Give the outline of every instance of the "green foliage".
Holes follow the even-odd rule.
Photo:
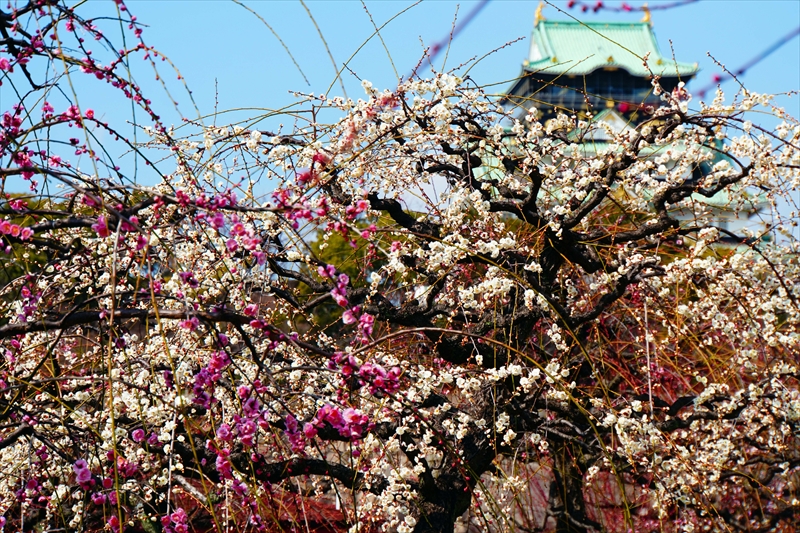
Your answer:
[[[337,265],[337,273],[343,273],[347,275],[353,288],[363,288],[369,285],[369,275],[380,270],[385,261],[381,254],[377,254],[373,245],[359,236],[348,235],[348,238],[337,232],[329,233],[320,233],[309,245],[315,257],[323,263]],[[340,325],[339,320],[344,310],[336,304],[332,299],[314,308],[312,318],[313,322],[312,327],[330,334],[338,332]],[[301,295],[313,298],[320,297],[303,284],[300,288]],[[366,229],[372,221],[365,219],[357,221],[355,226],[360,230]]]

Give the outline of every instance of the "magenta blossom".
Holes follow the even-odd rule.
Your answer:
[[[333,279],[335,275],[336,271],[335,267],[329,264],[324,267],[320,266],[317,270],[319,275],[324,278],[328,278]]]
[[[358,312],[358,308],[356,307],[343,312],[342,319],[343,323],[348,325],[356,323],[358,320],[356,313]]]
[[[187,330],[192,331],[196,330],[199,326],[199,321],[197,317],[191,317],[191,318],[183,320],[179,322],[180,327]]]
[[[217,438],[223,441],[229,441],[232,436],[231,427],[227,424],[221,424],[218,428],[216,434]]]
[[[131,437],[133,441],[138,443],[143,441],[145,437],[145,433],[143,429],[139,428],[136,428],[132,433],[132,437]]]
[[[76,479],[78,483],[82,484],[86,483],[90,481],[92,476],[91,471],[89,470],[87,462],[82,459],[78,459],[73,465],[73,469],[76,475]]]
[[[99,216],[96,223],[90,226],[97,233],[99,237],[104,238],[108,237],[111,233],[108,227],[106,218],[103,216]]]

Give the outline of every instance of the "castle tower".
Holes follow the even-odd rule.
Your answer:
[[[629,123],[636,124],[661,104],[660,96],[653,93],[652,78],[657,75],[664,91],[672,91],[681,82],[688,82],[698,71],[697,64],[678,62],[661,54],[647,13],[642,22],[608,22],[550,21],[541,16],[542,5],[537,10],[528,58],[523,63],[522,73],[507,92],[503,102],[518,109],[520,115],[532,107],[537,108],[544,120],[560,112],[571,115],[590,112],[595,115],[604,110],[613,109]]]

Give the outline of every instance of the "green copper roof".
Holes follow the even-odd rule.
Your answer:
[[[661,55],[651,26],[648,22],[623,23],[619,22],[603,23],[585,23],[573,21],[558,21],[540,20],[534,28],[529,59],[524,64],[525,70],[556,74],[584,75],[601,68],[621,68],[636,76],[648,77],[650,73],[643,65],[643,57],[649,52],[648,65],[655,75],[690,77],[699,70],[697,64],[676,62]]]

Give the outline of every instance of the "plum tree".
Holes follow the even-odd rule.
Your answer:
[[[365,99],[306,97],[307,116],[338,116],[328,124],[300,123],[291,131],[269,132],[246,123],[209,127],[193,122],[176,131],[163,125],[152,104],[125,74],[132,57],[155,58],[122,2],[115,4],[135,46],[120,51],[110,45],[106,64],[85,49],[86,35],[106,40],[98,25],[60,1],[23,3],[0,13],[0,67],[20,98],[4,115],[0,145],[5,195],[2,205],[3,268],[0,382],[0,522],[7,530],[218,531],[336,530],[416,532],[794,530],[800,503],[800,404],[797,363],[800,320],[795,195],[800,179],[800,124],[762,95],[744,92],[727,104],[722,93],[694,108],[686,93],[663,95],[663,106],[635,129],[615,133],[601,146],[580,137],[604,124],[565,114],[543,126],[533,109],[522,117],[510,116],[470,80],[447,73],[407,80],[383,92],[364,81]],[[148,118],[146,143],[127,141],[119,130],[66,95],[67,74],[107,83]],[[721,243],[715,215],[721,199],[731,212],[759,210],[772,227],[743,229],[735,244]],[[144,187],[112,157],[115,141],[135,152],[158,183]],[[781,121],[772,131],[750,122],[754,108]],[[335,327],[314,327],[318,307]],[[692,171],[703,162],[711,171],[698,178]]]

